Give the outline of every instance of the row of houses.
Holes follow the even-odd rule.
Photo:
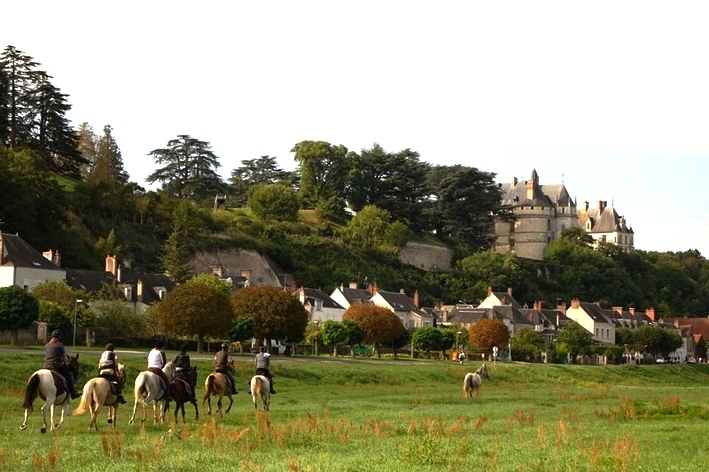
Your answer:
[[[545,307],[539,300],[531,307],[521,304],[514,298],[512,288],[503,293],[488,288],[487,297],[476,306],[462,303],[432,307],[421,307],[417,290],[410,297],[404,290],[384,291],[373,282],[363,288],[356,282],[342,284],[329,294],[320,289],[299,287],[289,274],[284,274],[267,259],[249,252],[236,251],[223,254],[199,253],[192,262],[196,273],[210,273],[232,284],[234,290],[251,285],[267,285],[280,287],[296,296],[309,313],[310,321],[321,324],[328,320],[341,321],[346,310],[354,303],[368,303],[387,308],[397,315],[407,330],[428,326],[457,326],[468,329],[482,319],[496,319],[504,323],[512,336],[521,329],[539,331],[547,342],[551,342],[567,322],[575,321],[591,333],[594,343],[614,346],[616,329],[620,327],[635,328],[646,325],[661,324],[678,332],[683,339],[683,346],[671,355],[679,360],[695,356],[695,347],[701,338],[709,339],[709,319],[658,319],[653,308],[638,313],[632,306],[626,310],[622,307],[604,308],[595,303],[571,300],[569,306],[564,301],[553,308]],[[124,271],[115,256],[106,256],[104,271],[62,268],[59,251],[51,250],[40,253],[15,234],[0,233],[0,286],[17,285],[29,291],[47,280],[65,281],[70,287],[90,293],[97,293],[105,283],[117,286],[124,295],[126,304],[136,313],[142,313],[151,305],[160,301],[175,285],[166,275]]]

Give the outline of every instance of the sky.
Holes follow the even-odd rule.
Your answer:
[[[42,0],[4,4],[0,48],[11,45],[36,59],[68,99],[73,126],[87,121],[98,135],[110,123],[131,180],[150,188],[144,179],[158,167],[148,154],[182,133],[210,143],[222,166],[218,171],[226,179],[245,160],[274,155],[283,169],[294,170],[293,145],[303,140],[321,140],[357,151],[377,143],[391,153],[409,148],[419,153],[421,160],[436,165],[465,165],[496,174],[499,182],[529,178],[535,169],[542,185],[563,183],[577,203],[607,201],[633,227],[636,248],[651,251],[681,251],[696,249],[709,258],[709,220],[702,211],[709,203],[709,125],[709,2],[603,1],[345,1],[109,1]]]

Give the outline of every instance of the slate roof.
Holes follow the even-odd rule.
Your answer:
[[[552,309],[535,309],[523,308],[519,311],[527,320],[531,319],[532,324],[537,325],[542,325],[546,329],[560,329],[565,324],[571,321],[565,314],[558,310]]]
[[[9,266],[50,270],[65,271],[48,259],[17,235],[5,233],[0,233],[3,243],[3,266]]]
[[[692,326],[693,332],[696,334],[701,334],[705,340],[709,340],[709,318],[664,318],[664,322],[672,324],[674,327],[674,323],[677,322],[681,325],[688,325]]]
[[[498,305],[491,309],[494,314],[494,318],[501,319],[499,318],[504,318],[509,320],[515,325],[516,329],[520,329],[524,326],[528,326],[533,327],[533,323],[532,323],[523,315],[519,309],[509,305]]]
[[[540,185],[538,182],[539,179],[536,170],[533,170],[530,181],[534,182],[534,199],[527,199],[527,184],[529,181],[515,179],[511,182],[501,183],[500,186],[503,195],[502,202],[504,205],[517,206],[528,206],[532,205],[537,206],[557,207],[566,206],[575,206],[574,202],[563,184],[554,184]]]
[[[360,302],[365,302],[370,300],[372,296],[369,291],[362,289],[357,289],[353,288],[343,287],[341,291],[344,297],[350,304]]]
[[[323,304],[323,308],[340,309],[345,309],[334,300],[325,292],[319,289],[304,288],[294,291],[294,296],[299,297],[302,289],[305,293],[305,297],[306,301],[313,305],[315,300],[321,300]]]
[[[115,283],[115,277],[111,272],[91,270],[66,268],[66,281],[69,286],[75,289],[83,290],[92,293],[98,292],[102,287],[104,283],[112,284]]]
[[[585,229],[587,221],[591,221],[591,228],[588,232],[597,233],[611,233],[615,232],[634,233],[631,227],[627,226],[624,217],[620,216],[612,206],[606,206],[602,209],[597,207],[592,208],[590,207],[584,212],[579,212],[578,217],[578,223],[580,227]]]
[[[160,292],[166,293],[172,290],[175,286],[174,282],[167,276],[162,274],[136,273],[130,273],[122,272],[122,281],[117,284],[129,284],[135,287],[140,279],[143,284],[143,303],[150,305],[161,301]],[[137,298],[135,289],[132,294],[133,301]]]
[[[391,292],[379,290],[376,292],[396,311],[419,312],[421,311],[406,294],[404,294],[397,292]]]
[[[483,319],[489,318],[488,317],[487,309],[483,308],[476,308],[469,305],[457,305],[447,314],[447,323],[456,324],[474,324]]]
[[[518,302],[516,300],[512,295],[507,292],[493,292],[494,295],[500,300],[503,305],[511,306],[517,309],[522,309],[522,305]]]
[[[594,322],[613,324],[612,320],[609,319],[604,309],[600,307],[597,303],[585,302],[579,302],[579,306],[585,311],[588,316],[592,318]]]

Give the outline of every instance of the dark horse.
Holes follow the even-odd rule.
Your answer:
[[[175,378],[170,385],[170,394],[171,398],[175,403],[175,420],[177,423],[178,413],[180,410],[182,414],[183,423],[185,423],[185,403],[192,403],[195,408],[195,421],[199,418],[198,406],[195,392],[193,391],[191,396],[188,390],[188,381],[192,386],[196,386],[197,370],[196,366],[191,366],[187,372],[181,371],[177,372]]]
[[[25,411],[24,419],[20,429],[25,430],[27,427],[27,421],[30,413],[33,409],[33,403],[38,397],[46,401],[42,408],[43,425],[40,431],[45,434],[47,430],[46,414],[48,409],[50,410],[50,420],[52,430],[58,429],[63,422],[70,403],[71,397],[69,393],[66,389],[65,381],[61,375],[54,371],[46,369],[41,369],[31,374],[25,387],[23,406]],[[75,382],[79,377],[79,354],[77,353],[75,357],[68,357],[69,361],[67,366]],[[61,406],[61,417],[58,423],[54,420],[55,408]]]

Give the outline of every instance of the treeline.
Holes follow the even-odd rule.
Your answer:
[[[466,166],[438,166],[423,162],[414,150],[387,151],[377,144],[358,152],[322,141],[303,141],[293,146],[296,171],[283,171],[269,155],[241,161],[226,182],[217,172],[221,165],[208,142],[181,134],[160,148],[145,152],[154,159],[156,168],[146,179],[160,188],[149,192],[125,173],[120,149],[107,124],[98,135],[87,122],[72,130],[66,118],[69,97],[51,84],[51,78],[31,57],[8,45],[0,60],[0,231],[18,233],[38,250],[59,249],[66,267],[101,269],[106,254],[117,254],[125,268],[157,272],[167,271],[177,282],[189,278],[189,256],[198,250],[253,249],[271,257],[300,285],[331,290],[340,283],[376,281],[383,290],[419,291],[423,304],[475,302],[485,297],[488,286],[504,291],[511,287],[518,302],[531,304],[541,299],[547,308],[574,298],[640,310],[651,307],[664,316],[705,316],[709,311],[709,270],[706,259],[697,251],[678,253],[636,251],[627,255],[608,243],[595,250],[582,230],[570,230],[563,238],[551,244],[543,261],[530,261],[489,251],[495,218],[510,218],[509,209],[501,206],[501,194],[493,173]],[[454,249],[454,269],[446,272],[427,272],[401,263],[397,257],[399,249],[411,238],[433,239]],[[223,196],[227,211],[213,212],[216,195]]]

